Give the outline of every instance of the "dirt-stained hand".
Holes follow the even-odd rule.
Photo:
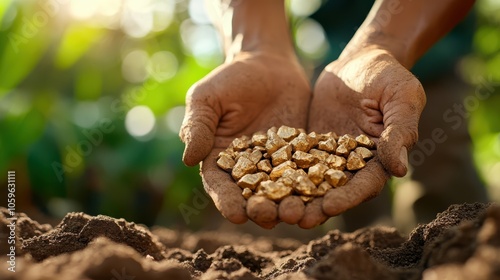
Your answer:
[[[406,174],[408,166],[407,152],[416,143],[418,136],[418,121],[426,102],[425,94],[420,82],[389,53],[383,49],[371,48],[358,51],[331,63],[325,69],[316,83],[310,109],[309,122],[308,126],[309,130],[321,133],[333,131],[339,134],[349,133],[355,135],[363,133],[371,137],[377,144],[377,155],[344,186],[330,190],[323,199],[322,209],[327,216],[335,216],[375,196],[380,192],[390,175],[401,177]]]
[[[201,162],[201,175],[205,189],[212,198],[216,206],[223,216],[233,223],[244,223],[249,218],[262,227],[272,229],[279,221],[279,205],[267,199],[250,199],[247,203],[241,194],[241,190],[229,175],[216,165],[217,154],[227,147],[234,138],[244,135],[251,135],[259,130],[264,131],[273,126],[287,125],[294,127],[306,127],[311,92],[309,83],[302,69],[295,58],[265,53],[241,53],[233,60],[220,66],[190,88],[186,100],[186,114],[179,134],[185,145],[183,160],[186,165],[193,166]],[[285,222],[296,223],[303,216],[304,206],[292,215],[284,215]]]

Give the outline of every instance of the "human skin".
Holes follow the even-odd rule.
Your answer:
[[[440,38],[452,29],[469,11],[474,1],[460,1],[450,0],[435,2],[427,1],[405,1],[385,0],[376,2],[363,24],[343,51],[339,58],[328,65],[318,79],[316,83],[310,109],[308,129],[319,132],[334,131],[338,133],[367,134],[377,142],[377,156],[344,187],[331,190],[325,195],[323,202],[323,212],[328,216],[335,216],[377,195],[382,189],[390,175],[401,177],[408,172],[408,158],[407,153],[418,140],[418,122],[426,101],[425,93],[418,79],[413,76],[409,70],[418,59]]]
[[[271,228],[278,223],[280,218],[304,228],[311,228],[324,222],[330,216],[337,215],[377,195],[391,175],[404,176],[408,169],[407,152],[417,140],[419,117],[425,104],[425,94],[419,82],[408,70],[423,53],[463,18],[472,5],[473,1],[401,1],[399,6],[394,6],[394,1],[382,0],[376,2],[366,20],[338,59],[327,66],[317,81],[312,99],[308,80],[298,62],[293,49],[286,20],[283,0],[242,0],[238,1],[208,1],[215,15],[215,23],[223,37],[226,62],[190,88],[186,100],[186,114],[179,134],[186,145],[182,161],[191,167],[202,161],[201,172],[204,187],[223,216],[234,223],[245,223],[249,217],[263,228]],[[241,195],[241,190],[227,173],[216,166],[216,156],[236,137],[281,125],[307,127],[309,131],[359,134],[364,133],[376,139],[378,154],[343,187],[330,190],[324,197],[316,199],[304,207],[299,205],[294,212],[267,199],[253,199],[247,203]],[[387,22],[387,11],[393,12]]]
[[[278,204],[266,198],[246,201],[241,194],[241,190],[227,173],[217,167],[216,160],[218,153],[227,147],[233,139],[242,135],[251,135],[259,130],[265,131],[272,126],[284,125],[306,128],[311,91],[309,82],[295,55],[288,29],[283,1],[256,0],[232,2],[226,7],[218,6],[216,10],[221,21],[216,21],[223,37],[226,56],[226,62],[190,88],[186,99],[187,103],[185,118],[179,134],[186,145],[182,160],[189,166],[197,165],[201,160],[201,174],[205,189],[212,198],[220,213],[233,223],[245,223],[249,217],[256,223],[265,228],[273,228],[278,222]],[[304,207],[297,207],[296,216],[303,216]]]

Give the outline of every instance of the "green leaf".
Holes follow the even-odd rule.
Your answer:
[[[0,22],[2,21],[3,17],[4,16],[12,1],[13,0],[4,0],[0,1]]]
[[[25,8],[22,13],[29,16],[19,16],[12,28],[6,35],[7,43],[2,54],[0,56],[0,96],[1,96],[19,84],[33,69],[39,61],[49,45],[50,41],[46,39],[50,37],[50,20],[47,14],[47,21],[43,24],[36,22],[33,16],[35,14],[32,8]]]
[[[62,69],[66,69],[72,66],[77,60],[81,58],[94,43],[100,39],[105,32],[102,28],[98,28],[92,27],[86,25],[78,24],[73,24],[67,29],[59,46],[57,52],[56,56],[55,61],[56,66]]]

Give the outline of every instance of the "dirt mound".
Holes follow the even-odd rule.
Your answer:
[[[335,229],[323,237],[304,244],[292,239],[255,238],[249,235],[217,232],[185,233],[158,227],[151,230],[136,224],[104,216],[93,217],[82,213],[70,213],[57,226],[41,225],[21,213],[17,215],[16,234],[16,272],[9,271],[4,267],[0,272],[0,279],[236,279],[469,279],[500,279],[500,205],[464,204],[452,206],[429,224],[419,226],[407,237],[401,236],[395,229],[381,227],[365,228],[352,233],[343,233]],[[0,236],[8,236],[10,219],[6,208],[1,208],[0,213]],[[7,250],[6,246],[2,246],[0,260],[5,266]]]

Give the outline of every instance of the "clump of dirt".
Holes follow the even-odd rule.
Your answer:
[[[419,226],[407,237],[400,235],[394,228],[380,227],[364,228],[352,233],[343,233],[334,229],[324,236],[304,244],[292,239],[259,238],[234,233],[212,232],[191,233],[181,232],[159,227],[149,229],[124,220],[101,216],[94,217],[81,213],[70,213],[57,226],[41,225],[21,213],[17,215],[16,240],[16,272],[12,273],[5,268],[0,271],[0,279],[204,279],[422,279],[500,279],[500,206],[475,203],[452,206],[429,224]],[[0,236],[8,236],[8,212],[3,207],[0,211]],[[6,264],[6,257],[3,251],[0,260]]]

